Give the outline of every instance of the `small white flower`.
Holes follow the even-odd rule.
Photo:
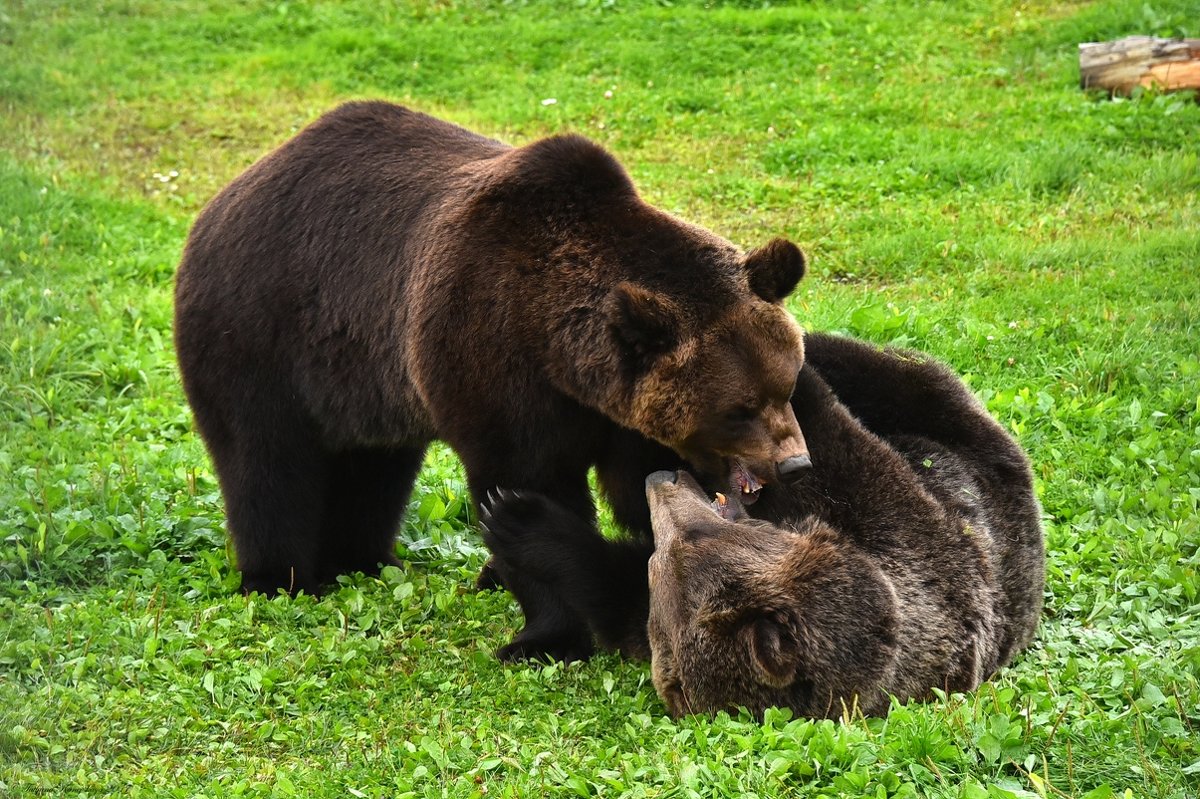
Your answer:
[[[557,98],[546,98],[541,101],[542,106],[549,106],[557,104]]]
[[[612,90],[606,90],[604,93],[604,98],[607,99],[612,99],[613,95],[613,94]]]

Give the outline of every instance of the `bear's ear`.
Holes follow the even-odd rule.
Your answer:
[[[750,661],[760,682],[776,688],[785,687],[795,682],[802,655],[799,633],[794,620],[784,613],[770,612],[753,617],[741,632],[750,653]]]
[[[669,299],[657,293],[631,283],[623,281],[615,285],[606,301],[606,310],[610,327],[616,338],[642,361],[650,360],[673,349],[677,344],[682,321],[680,313]]]
[[[796,681],[802,655],[800,639],[799,622],[794,613],[773,610],[768,607],[748,605],[740,607],[698,613],[697,623],[717,637],[728,641],[735,646],[745,647],[756,681],[776,688],[783,688]]]
[[[752,291],[766,302],[777,303],[792,292],[805,273],[806,264],[804,255],[796,245],[785,239],[777,238],[752,252],[746,257],[745,266]]]

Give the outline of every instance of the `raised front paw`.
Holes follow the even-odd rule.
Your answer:
[[[491,491],[481,505],[480,518],[484,540],[493,553],[495,559],[518,571],[552,583],[557,581],[577,567],[576,561],[586,556],[594,542],[590,527],[572,513],[543,495],[533,492],[498,489]]]
[[[486,498],[480,504],[480,523],[484,530],[484,537],[490,547],[494,542],[502,549],[509,548],[531,533],[535,534],[545,528],[546,522],[553,514],[555,507],[551,500],[538,493],[497,488],[488,491]]]

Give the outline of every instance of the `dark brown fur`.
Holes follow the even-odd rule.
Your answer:
[[[787,706],[806,716],[835,716],[852,707],[868,714],[885,713],[891,694],[903,700],[925,698],[932,687],[969,691],[1005,664],[1031,639],[1040,614],[1044,576],[1044,548],[1028,460],[1017,445],[948,369],[916,353],[882,349],[850,339],[811,334],[806,337],[807,360],[791,401],[808,440],[814,466],[791,486],[768,486],[749,517],[733,504],[723,517],[687,473],[657,473],[647,481],[656,545],[605,542],[578,524],[569,528],[563,511],[528,493],[507,496],[486,509],[487,537],[499,562],[554,580],[552,587],[591,624],[602,644],[637,656],[652,652],[654,683],[673,715],[745,706],[757,712],[769,706]],[[572,532],[569,547],[525,535],[542,517]]]
[[[736,456],[765,479],[774,477],[776,464],[805,450],[787,398],[803,356],[798,328],[779,304],[804,273],[803,257],[794,245],[778,240],[746,256],[725,240],[644,204],[613,156],[579,136],[555,137],[516,149],[396,105],[348,103],[320,119],[238,177],[205,208],[193,227],[177,277],[175,341],[186,392],[220,480],[245,591],[313,590],[337,574],[394,561],[393,537],[428,442],[443,438],[461,456],[475,497],[498,485],[543,491],[590,524],[594,513],[586,476],[593,465],[622,525],[648,533],[649,517],[641,484],[645,473],[689,460],[716,470]],[[535,581],[510,573],[505,583],[527,603],[527,627],[503,656],[585,656],[591,645],[586,625]],[[727,413],[750,409],[731,441]]]

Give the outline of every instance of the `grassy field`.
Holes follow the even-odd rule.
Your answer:
[[[646,3],[630,0],[351,2],[0,0],[0,794],[9,797],[667,796],[1197,797],[1200,786],[1200,108],[1191,96],[1146,94],[1114,102],[1078,90],[1076,43],[1139,33],[1200,36],[1195,0],[964,0],[960,2]],[[642,665],[607,656],[567,667],[501,666],[491,655],[521,621],[509,597],[470,588],[483,556],[457,461],[443,449],[431,453],[400,536],[405,567],[347,579],[322,599],[245,599],[236,593],[215,480],[183,399],[171,350],[171,280],[189,224],[203,203],[240,170],[340,99],[391,98],[517,144],[557,131],[582,131],[615,151],[650,200],[747,246],[787,234],[810,252],[813,269],[789,306],[804,325],[919,347],[950,362],[1030,451],[1035,466],[1049,549],[1045,619],[1036,644],[980,691],[870,719],[812,722],[775,711],[761,724],[742,717],[669,721]]]

